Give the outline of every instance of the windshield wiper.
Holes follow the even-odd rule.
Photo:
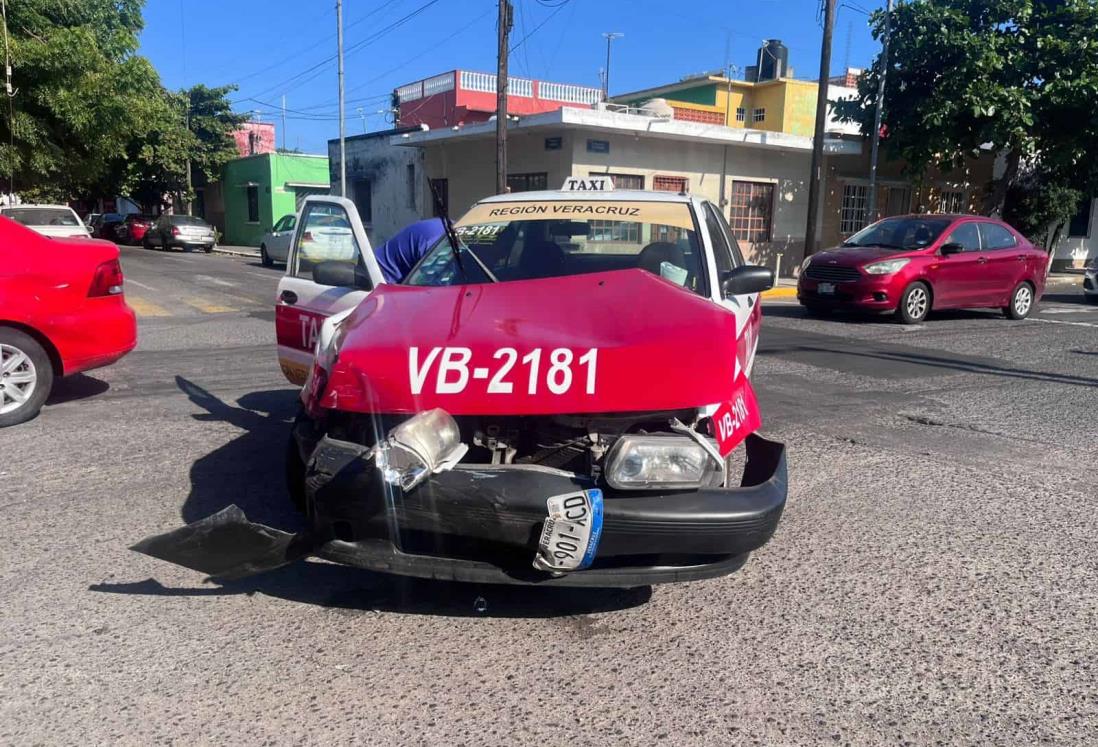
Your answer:
[[[469,275],[464,266],[461,256],[461,243],[457,237],[453,224],[449,217],[447,209],[437,189],[436,184],[428,178],[428,182],[436,210],[443,224],[444,230],[456,263],[463,276],[468,279]],[[470,247],[465,246],[466,250],[489,280],[494,283],[500,282]]]

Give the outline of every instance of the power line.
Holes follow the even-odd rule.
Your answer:
[[[290,77],[255,94],[256,97],[262,97],[275,92],[292,90],[320,75],[323,68],[336,59],[337,55],[332,55]],[[427,0],[429,1],[399,19],[376,31],[364,39],[349,46],[345,50],[345,54],[360,50],[423,12],[441,0]]]
[[[560,5],[547,5],[539,0],[539,4],[546,5],[546,7],[553,7],[554,9],[547,17],[532,30],[520,39],[517,43],[510,47],[509,52],[512,53],[525,43],[531,37],[539,31],[544,26],[562,9],[572,1],[570,0],[561,0]]]

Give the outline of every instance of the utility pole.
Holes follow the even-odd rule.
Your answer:
[[[497,76],[496,135],[496,192],[501,195],[507,191],[507,167],[508,73],[509,35],[513,22],[513,8],[509,0],[499,0],[498,31]]]
[[[340,196],[347,197],[346,178],[345,124],[344,72],[342,0],[336,0],[337,32],[338,83],[339,113],[339,142],[340,164]]]
[[[6,0],[0,0],[0,13],[2,13],[5,63],[5,92],[9,102],[8,112],[9,116],[8,123],[10,139],[10,148],[8,160],[8,193],[5,201],[10,204],[14,204],[14,175],[15,153],[14,97],[16,93],[12,84],[12,71],[6,12]]]
[[[609,94],[610,71],[611,45],[613,40],[624,37],[624,33],[616,32],[604,32],[603,35],[607,42],[606,63],[604,80],[603,101],[608,100]]]
[[[873,130],[871,134],[871,150],[869,183],[865,222],[867,224],[875,220],[877,212],[877,177],[880,131],[882,124],[882,110],[885,91],[889,56],[890,22],[894,4],[893,0],[888,0],[884,23],[884,33],[881,58],[882,62],[879,78]]]
[[[286,152],[286,97],[284,93],[281,98],[282,141],[282,150]]]
[[[191,215],[193,210],[192,193],[192,160],[188,151],[186,175],[187,196],[185,206],[186,214]],[[186,126],[189,133],[191,130],[191,112],[192,104],[189,90],[186,99],[187,112],[186,110]]]
[[[719,188],[719,208],[723,215],[727,204],[726,194],[727,164],[728,147],[727,144],[723,146],[721,177]],[[727,83],[726,100],[726,106],[724,124],[726,128],[731,127],[729,120],[731,113],[732,78],[733,74],[734,66],[728,63],[726,70]]]
[[[805,241],[805,256],[809,256],[816,251],[817,245],[816,229],[819,210],[820,185],[823,162],[823,148],[827,115],[832,39],[836,7],[835,0],[824,0],[824,23],[819,76],[814,138],[809,178],[808,211]]]
[[[366,114],[363,107],[358,107],[357,112],[360,116],[362,120],[362,131],[364,135],[367,130]]]

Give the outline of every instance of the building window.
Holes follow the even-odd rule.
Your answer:
[[[754,123],[760,123],[765,121],[766,113],[765,108],[755,108],[752,113]]]
[[[448,179],[444,178],[430,179],[430,185],[432,192],[433,216],[441,218],[443,211],[448,212]]]
[[[773,212],[774,184],[761,182],[733,181],[730,205],[731,215],[730,227],[733,235],[737,240],[755,243],[769,242],[771,237]]]
[[[416,207],[416,173],[414,164],[407,164],[406,168],[407,180],[407,205],[414,210]]]
[[[259,223],[260,219],[259,202],[259,188],[255,185],[249,185],[246,189],[246,194],[248,217],[248,223]]]
[[[529,173],[509,174],[507,178],[507,185],[510,193],[543,190],[548,189],[547,172],[536,172],[534,173]]]
[[[957,190],[942,190],[940,194],[939,203],[939,212],[949,214],[965,212],[964,207],[964,195],[963,191]]]
[[[615,189],[644,190],[644,176],[632,174],[601,172],[589,172],[589,176],[607,176],[611,177],[614,183]]]
[[[636,222],[609,221],[589,220],[590,230],[588,240],[592,242],[607,241],[641,243],[641,224]],[[644,176],[632,174],[600,172],[589,172],[589,176],[609,176],[613,180],[615,189],[644,190]]]
[[[746,109],[743,107],[737,107],[735,115],[736,122],[746,122]]]
[[[857,232],[865,225],[868,194],[868,187],[864,185],[848,184],[843,187],[842,203],[840,214],[840,233],[844,236],[848,236]]]
[[[352,199],[358,210],[361,221],[365,224],[372,223],[372,186],[370,181],[366,179],[357,179],[352,184]]]
[[[1080,204],[1079,209],[1069,222],[1068,233],[1068,237],[1088,237],[1090,234],[1091,215],[1093,203],[1093,199],[1087,196]]]
[[[688,185],[687,179],[683,177],[667,176],[657,175],[653,177],[652,189],[659,191],[667,191],[679,193],[683,193],[687,191]]]

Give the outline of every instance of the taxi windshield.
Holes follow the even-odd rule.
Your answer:
[[[631,268],[640,268],[701,295],[706,293],[702,254],[689,207],[685,202],[564,200],[535,202],[494,202],[478,204],[454,226],[461,245],[458,258],[445,236],[429,252],[404,282],[409,285],[432,286],[492,282],[485,269],[500,282],[576,275]]]

